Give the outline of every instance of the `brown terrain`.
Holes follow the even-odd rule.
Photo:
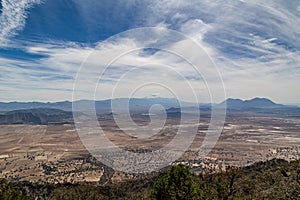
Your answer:
[[[30,124],[0,125],[0,178],[5,178],[12,181],[26,181],[43,183],[84,182],[97,182],[103,184],[109,181],[115,182],[128,179],[138,175],[119,172],[113,170],[91,156],[82,143],[77,133],[75,126],[71,123],[66,124],[50,124],[42,125]],[[201,146],[206,133],[210,118],[206,116],[201,118],[198,127],[198,132],[193,143],[183,156],[172,164],[183,163],[189,165],[197,173],[204,172],[208,170],[218,171],[223,170],[229,165],[242,166],[249,165],[255,162],[269,160],[273,158],[282,158],[288,160],[298,159],[300,154],[300,118],[268,114],[256,113],[241,111],[232,111],[227,114],[226,121],[221,135],[213,150],[203,158],[198,157],[198,151]],[[160,148],[172,140],[179,126],[196,126],[187,122],[179,124],[179,119],[175,116],[169,118],[161,131],[157,134],[147,139],[138,139],[135,137],[124,134],[116,125],[112,119],[104,117],[99,117],[99,122],[106,135],[112,142],[120,147],[131,151],[140,150],[155,150]],[[134,120],[137,124],[142,125],[149,123],[149,118],[143,116],[135,115]],[[127,131],[131,130],[129,126]]]

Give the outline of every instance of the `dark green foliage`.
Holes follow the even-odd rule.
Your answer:
[[[202,189],[206,198],[205,199],[271,199],[300,199],[300,184],[298,181],[297,175],[300,168],[300,160],[294,161],[290,163],[284,160],[274,159],[269,161],[257,163],[251,166],[242,168],[228,168],[226,172],[212,174],[203,176],[202,181],[204,182]]]
[[[196,199],[198,198],[200,194],[199,185],[196,183],[194,175],[192,175],[188,167],[181,165],[177,165],[179,166],[172,166],[171,170],[167,172],[163,175],[161,176],[155,181],[153,189],[151,193],[151,199],[156,200],[172,199],[175,200],[189,200]]]
[[[220,199],[224,200],[231,199],[300,199],[300,160],[294,161],[290,163],[284,160],[276,159],[265,162],[260,162],[248,167],[240,168],[233,167],[227,168],[226,172],[217,173],[195,176],[191,175],[188,171],[188,168],[182,166],[174,167],[168,172],[157,179],[154,185],[151,198],[154,199]],[[190,196],[186,196],[184,195],[189,192]]]
[[[122,199],[138,200],[149,199],[151,189],[153,185],[153,176],[149,174],[149,178],[145,177],[142,179],[137,179],[129,181],[112,184],[112,183],[103,186],[96,183],[82,183],[74,184],[70,183],[58,184],[48,184],[42,185],[34,184],[27,182],[22,182],[16,183],[18,188],[22,188],[26,191],[28,195],[44,200],[106,200],[115,199],[124,200]]]
[[[236,183],[241,186],[236,191],[246,199],[300,199],[300,185],[297,181],[297,172],[300,168],[299,164],[300,160],[292,161],[290,163],[284,160],[276,159],[267,162],[256,164],[252,166],[245,168],[241,169],[241,178],[237,179]]]
[[[2,179],[0,179],[0,200],[33,200],[33,198],[28,197],[24,195],[22,195],[21,191],[18,190],[14,188],[12,183],[8,183],[6,180]]]
[[[175,166],[159,176],[153,174],[129,181],[114,184],[110,183],[103,186],[92,183],[70,184],[71,183],[52,185],[54,184],[38,185],[27,182],[12,183],[8,183],[4,180],[0,180],[0,200],[31,200],[31,198],[22,195],[21,191],[32,197],[40,197],[37,199],[58,200],[69,200],[120,199],[137,200],[150,199],[213,199],[231,199],[288,199],[300,199],[300,160],[289,162],[279,159],[276,159],[265,162],[260,162],[251,166],[240,168],[232,167],[228,168],[226,172],[207,174],[194,175],[190,172],[189,168],[182,165]]]

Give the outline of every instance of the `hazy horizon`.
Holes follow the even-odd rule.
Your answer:
[[[104,101],[108,100],[125,99],[174,99],[179,100],[175,98],[163,97],[135,97],[131,98],[123,97],[119,97],[121,98],[107,99],[94,99],[96,100],[90,99],[86,99],[72,100],[68,100],[50,101],[34,101],[36,100],[30,101],[0,101],[0,103],[52,103],[67,102],[71,102],[69,103],[80,101]],[[225,99],[219,102],[198,102],[200,104],[210,104],[208,103],[217,104],[221,103],[224,101],[230,99],[239,99],[243,101],[250,100],[257,98],[262,98],[270,100],[274,102],[274,103],[288,105],[293,105],[300,106],[300,103],[294,102],[290,103],[282,102],[277,102],[269,98],[263,97],[258,97],[257,96],[247,99],[240,98],[236,97],[228,97]],[[185,101],[181,101],[183,102],[190,103],[194,103],[196,104],[197,102]]]

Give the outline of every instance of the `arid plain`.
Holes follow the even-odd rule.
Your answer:
[[[120,130],[112,118],[107,115],[99,116],[99,123],[107,137],[116,145],[128,151],[146,151],[157,150],[172,140],[180,126],[196,126],[198,130],[194,141],[187,151],[175,163],[181,162],[189,165],[197,173],[225,170],[227,165],[244,166],[258,161],[262,161],[274,158],[282,158],[288,160],[293,160],[299,158],[300,152],[300,118],[283,116],[274,114],[232,111],[227,114],[222,133],[217,143],[210,153],[204,157],[199,157],[198,152],[205,137],[210,120],[209,115],[204,115],[196,125],[188,122],[181,123],[178,117],[170,116],[167,120],[163,128],[156,134],[148,138],[141,139],[126,134]],[[43,183],[84,182],[97,182],[104,184],[109,181],[115,182],[132,178],[138,175],[118,172],[102,164],[100,160],[93,158],[85,148],[81,141],[73,123],[61,124],[35,125],[26,124],[10,125],[0,125],[0,177],[15,181],[26,181]],[[141,126],[149,123],[149,116],[136,115],[132,117],[136,123]],[[130,125],[126,132],[131,131]]]

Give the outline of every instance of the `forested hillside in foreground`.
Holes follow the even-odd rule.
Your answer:
[[[190,172],[189,168],[182,165],[174,166],[158,175],[148,175],[143,178],[115,184],[111,183],[104,186],[101,186],[94,183],[77,184],[37,185],[25,182],[9,183],[5,180],[0,180],[0,200],[19,199],[32,199],[69,200],[110,199],[206,199],[300,199],[300,160],[289,162],[278,159],[274,159],[269,161],[256,163],[250,166],[241,168],[228,168],[227,172],[195,175]]]

